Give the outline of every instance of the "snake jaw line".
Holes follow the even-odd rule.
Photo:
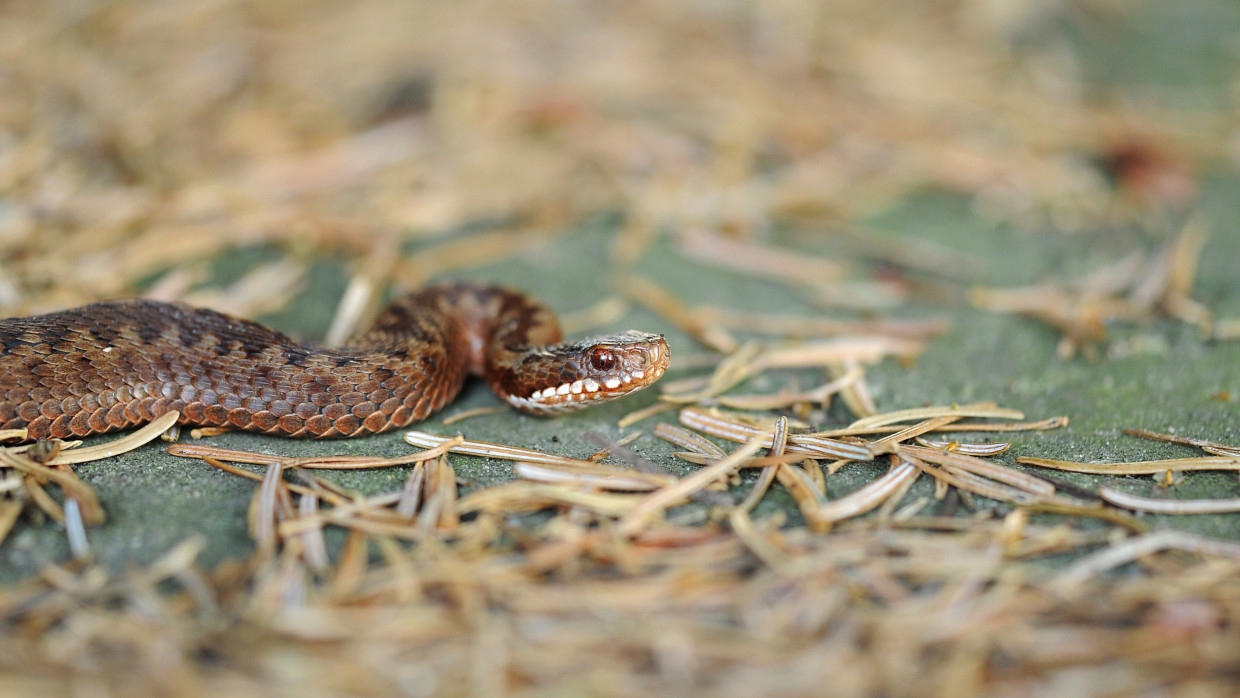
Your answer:
[[[619,335],[590,339],[550,350],[532,348],[526,357],[526,363],[553,362],[557,368],[548,377],[548,384],[525,395],[503,395],[509,403],[521,410],[537,414],[556,414],[619,398],[646,387],[661,378],[670,361],[670,352],[663,336],[630,331]]]

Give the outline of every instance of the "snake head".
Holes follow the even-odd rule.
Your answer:
[[[501,392],[510,404],[524,411],[539,414],[552,414],[577,409],[621,397],[651,385],[663,375],[670,362],[670,350],[662,335],[631,331],[621,334],[592,338],[569,344],[534,349],[521,358],[507,390]]]

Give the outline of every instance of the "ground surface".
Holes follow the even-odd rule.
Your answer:
[[[960,307],[919,304],[900,315],[950,317],[954,328],[910,368],[889,360],[873,373],[875,396],[881,410],[988,400],[1023,411],[1032,420],[1067,414],[1073,422],[1064,430],[1017,435],[1004,463],[1022,455],[1068,460],[1110,462],[1193,456],[1195,449],[1140,440],[1121,434],[1124,427],[1166,431],[1228,443],[1240,442],[1240,349],[1236,344],[1203,341],[1193,328],[1172,322],[1117,328],[1117,339],[1139,339],[1144,349],[1130,356],[1110,360],[1060,359],[1056,354],[1057,333],[1031,320]],[[108,567],[149,562],[194,532],[207,536],[204,564],[247,555],[253,548],[244,523],[253,485],[202,464],[168,456],[163,445],[157,442],[125,456],[79,467],[80,475],[99,490],[111,518],[107,526],[91,531],[91,542]],[[1041,232],[1005,230],[979,221],[957,197],[924,194],[895,209],[874,222],[892,234],[942,242],[982,271],[979,282],[1017,285],[1084,270],[1128,246],[1131,235],[1111,232],[1062,237]],[[524,446],[582,458],[596,451],[580,435],[590,429],[618,438],[635,429],[648,432],[634,444],[642,454],[681,473],[690,471],[669,455],[673,447],[648,435],[656,420],[676,421],[669,413],[621,431],[614,425],[620,416],[655,399],[653,390],[619,403],[556,419],[539,419],[510,411],[444,427],[434,418],[416,427],[421,431]],[[468,278],[527,288],[567,313],[609,290],[592,268],[604,264],[618,225],[605,216],[558,240],[504,263],[470,272]],[[669,247],[657,247],[638,269],[660,280],[689,301],[794,314],[812,311],[785,288],[677,260]],[[1240,218],[1240,179],[1221,177],[1208,182],[1202,207],[1216,233],[1204,255],[1197,295],[1221,311],[1240,310],[1240,280],[1233,261],[1240,258],[1240,235],[1229,231]],[[395,456],[411,451],[399,432],[349,441],[292,441],[237,433],[211,438],[212,445],[283,455],[357,454]],[[2,549],[5,577],[11,581],[33,573],[41,562],[64,559],[68,548],[59,526],[23,524]],[[314,290],[271,321],[281,328],[310,338],[326,330],[321,307],[331,305],[345,283],[343,271],[324,264]],[[1228,539],[1240,539],[1240,519],[1235,515],[1148,518],[1154,526],[1183,529]],[[1223,473],[1191,473],[1174,492],[1179,497],[1229,497],[1240,493],[1235,476]],[[704,352],[694,341],[652,314],[637,310],[610,329],[638,328],[667,333],[676,358]],[[372,494],[399,488],[408,474],[404,468],[333,475],[342,485]],[[476,487],[510,479],[508,463],[458,456],[458,473]],[[835,496],[855,489],[884,471],[877,463],[852,466],[828,478],[828,492]],[[441,415],[499,403],[479,381]],[[796,508],[777,487],[758,514],[783,506],[796,521]],[[1156,488],[1150,478],[1122,478],[1124,489],[1144,495]],[[1082,486],[1107,481],[1102,477],[1066,475]],[[837,422],[822,427],[840,426],[850,418],[837,408]],[[813,380],[790,372],[787,380]],[[829,238],[816,249],[829,252]]]
[[[1068,428],[1015,434],[998,463],[1045,476],[1018,456],[1110,463],[1201,455],[1194,449],[1124,435],[1132,427],[1240,445],[1240,6],[1232,2],[959,0],[683,3],[468,0],[450,3],[208,0],[164,3],[11,2],[0,6],[0,310],[13,317],[141,293],[228,309],[314,342],[325,336],[348,289],[372,284],[379,295],[461,277],[524,288],[570,318],[606,299],[619,300],[635,275],[656,282],[687,306],[805,318],[949,320],[916,361],[883,360],[865,374],[878,411],[989,400],[1036,420],[1066,415]],[[926,505],[902,519],[895,507],[817,531],[780,482],[747,514],[693,503],[625,531],[617,513],[643,506],[618,494],[526,515],[522,500],[460,520],[438,509],[451,468],[433,466],[419,512],[343,508],[344,499],[291,493],[299,473],[267,489],[154,444],[74,469],[101,499],[108,521],[85,528],[91,554],[74,561],[65,526],[49,519],[64,494],[0,466],[0,692],[33,695],[822,695],[824,685],[846,696],[1233,695],[1240,672],[1240,514],[1137,517],[1139,524],[1043,514],[980,497],[937,500],[928,474],[902,500]],[[1072,283],[1137,252],[1151,259],[1194,220],[1210,233],[1186,296],[1168,293],[1132,321],[1111,319],[1096,355],[1062,356],[1060,332],[1039,321],[971,306],[970,289]],[[447,410],[416,429],[585,458],[598,450],[583,434],[640,435],[629,447],[684,478],[696,472],[651,433],[673,410],[619,429],[618,419],[659,399],[657,389],[576,415],[541,420],[506,410],[444,426],[443,418],[500,402],[476,381]],[[629,298],[626,311],[588,329],[665,332],[675,357],[665,383],[707,374],[718,355],[671,315]],[[1167,499],[1240,498],[1236,472],[1186,472],[1164,489],[1153,478],[1052,474],[1059,482]],[[351,441],[305,442],[229,433],[199,443],[283,456],[409,454],[400,432]],[[513,492],[510,462],[451,455],[461,492]],[[411,474],[406,466],[321,475],[365,495],[400,491]],[[732,393],[767,394],[824,383],[823,368],[766,371]],[[833,502],[884,476],[886,463],[854,463],[825,478]],[[841,427],[855,418],[837,398],[816,426]],[[1207,307],[1221,339],[1182,319]],[[887,297],[905,295],[876,314],[854,306]],[[757,479],[748,469],[730,491],[738,501]],[[267,518],[266,539],[246,524],[253,508]]]

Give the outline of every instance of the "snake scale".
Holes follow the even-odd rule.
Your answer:
[[[109,301],[44,315],[0,320],[0,429],[27,428],[29,439],[79,437],[133,427],[177,409],[182,424],[216,426],[290,437],[345,437],[376,433],[423,420],[456,397],[469,373],[482,375],[499,396],[526,413],[553,414],[619,397],[654,383],[668,367],[670,352],[662,335],[632,332],[562,345],[560,325],[551,310],[523,293],[498,287],[455,284],[433,287],[398,298],[381,313],[370,330],[339,349],[304,344],[257,323],[186,305],[145,300]]]

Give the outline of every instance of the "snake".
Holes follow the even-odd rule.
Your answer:
[[[0,429],[26,429],[27,440],[82,437],[139,426],[176,409],[181,425],[220,427],[286,437],[327,438],[374,434],[424,420],[455,399],[469,375],[481,375],[500,398],[527,414],[554,415],[626,396],[659,380],[670,363],[670,351],[663,335],[635,331],[565,343],[557,316],[545,305],[523,292],[496,286],[456,283],[425,288],[396,298],[377,317],[369,330],[337,348],[304,343],[256,322],[189,305],[141,299],[106,301],[46,314],[0,320]]]

